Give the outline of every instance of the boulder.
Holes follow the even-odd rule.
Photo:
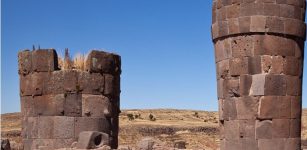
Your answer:
[[[76,148],[79,149],[93,149],[103,147],[104,145],[109,146],[109,135],[101,132],[91,131],[84,131],[79,134],[78,143],[76,144]]]
[[[177,140],[179,141],[175,141],[174,146],[174,148],[181,149],[186,149],[186,142],[182,140]]]

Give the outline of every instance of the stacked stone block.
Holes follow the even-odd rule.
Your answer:
[[[302,79],[304,46],[306,25],[305,24],[305,13],[306,5],[305,0],[213,0],[212,36],[215,48],[215,54],[218,91],[221,149],[222,150],[300,150],[300,144],[302,89]]]
[[[113,54],[95,50],[90,52],[85,63],[85,71],[72,69],[66,70],[61,70],[58,68],[57,55],[56,51],[52,49],[41,49],[32,51],[26,50],[19,52],[18,57],[19,64],[20,86],[22,121],[22,133],[24,148],[25,150],[36,149],[40,147],[46,147],[50,149],[63,148],[69,148],[74,141],[77,141],[79,133],[83,131],[97,131],[107,133],[110,137],[110,144],[112,148],[117,148],[118,138],[118,118],[120,111],[119,100],[120,102],[120,84],[121,62],[120,56]]]

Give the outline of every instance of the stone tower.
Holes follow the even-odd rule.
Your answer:
[[[113,54],[95,50],[90,52],[85,62],[85,70],[71,69],[58,69],[58,59],[56,51],[52,49],[40,49],[32,51],[27,50],[19,52],[18,57],[19,65],[20,87],[21,106],[22,118],[22,137],[25,150],[29,150],[36,149],[43,146],[50,149],[65,148],[69,148],[74,141],[77,141],[78,136],[81,131],[97,131],[107,133],[110,138],[109,144],[113,148],[117,148],[118,140],[118,118],[120,111],[120,84],[121,62],[120,56]]]
[[[212,31],[212,37],[215,48],[215,55],[217,75],[220,128],[221,150],[298,150],[300,149],[302,86],[303,58],[306,25],[305,27],[305,11],[306,5],[305,0],[213,0]]]

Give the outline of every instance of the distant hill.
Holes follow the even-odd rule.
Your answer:
[[[188,143],[187,148],[196,149],[202,148],[203,149],[217,149],[219,144],[218,131],[218,112],[212,112],[193,110],[162,109],[145,110],[135,109],[133,110],[122,110],[120,117],[120,124],[119,145],[129,145],[134,147],[136,142],[145,137],[148,136],[154,137],[171,146],[176,140],[184,140]],[[20,132],[21,128],[20,113],[9,113],[7,114],[1,114],[1,120],[2,136],[5,138],[9,138],[15,144],[21,143]],[[307,140],[307,109],[304,108],[302,122],[302,137]],[[152,117],[150,120],[150,113]]]

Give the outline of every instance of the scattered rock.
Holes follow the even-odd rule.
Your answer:
[[[181,149],[186,149],[186,142],[182,140],[177,140],[179,141],[175,141],[174,146],[174,148]]]
[[[153,150],[153,147],[155,143],[155,140],[154,139],[150,137],[147,137],[143,139],[139,142],[138,141],[137,148],[135,149],[140,150]]]

